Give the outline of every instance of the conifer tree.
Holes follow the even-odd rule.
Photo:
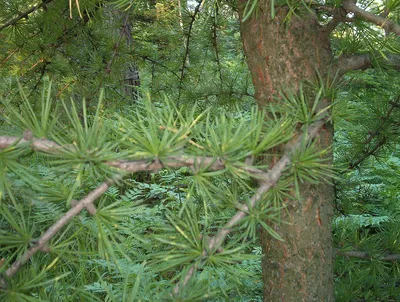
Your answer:
[[[339,83],[350,79],[349,71],[373,69],[399,70],[399,1],[292,1],[256,0],[232,2],[142,2],[119,0],[112,2],[93,0],[28,2],[19,0],[2,2],[0,33],[5,42],[0,46],[6,55],[1,58],[3,113],[0,142],[1,253],[0,298],[25,301],[67,299],[130,301],[169,298],[173,300],[209,299],[218,292],[231,300],[236,292],[243,293],[243,263],[254,263],[254,255],[249,255],[250,242],[259,236],[264,255],[262,266],[264,301],[334,301],[331,224],[334,196],[332,162],[333,122],[346,116],[341,110],[345,97],[338,101]],[[387,93],[381,121],[363,140],[368,140],[359,156],[348,161],[348,168],[359,166],[397,134],[389,128],[397,122],[398,93]],[[239,36],[220,38],[239,27],[229,14],[239,15],[241,38],[259,109],[244,100],[234,112],[226,110],[226,104],[253,97],[241,53],[233,50]],[[132,103],[126,93],[126,79],[136,90],[140,82],[120,76],[126,73],[127,61],[136,76],[138,65],[142,70],[140,85],[152,93],[150,98]],[[159,185],[164,179],[175,180],[175,186]],[[343,253],[348,256],[366,257],[370,254]],[[138,181],[150,177],[153,184]],[[397,299],[391,292],[386,299]],[[160,101],[163,92],[168,100]],[[389,133],[381,138],[376,134]]]

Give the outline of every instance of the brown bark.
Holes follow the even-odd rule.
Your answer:
[[[334,301],[333,290],[331,220],[333,212],[332,201],[333,191],[331,185],[323,183],[316,185],[301,185],[302,201],[287,201],[286,209],[282,211],[282,220],[290,223],[275,226],[276,231],[280,234],[284,242],[277,241],[264,232],[261,233],[261,242],[265,256],[263,260],[264,301]],[[249,68],[252,74],[257,100],[261,106],[278,100],[279,91],[289,89],[296,91],[303,80],[315,80],[317,72],[323,77],[327,75],[333,59],[331,51],[329,34],[318,23],[315,16],[310,13],[304,15],[300,18],[296,16],[291,17],[289,23],[284,23],[288,10],[284,7],[276,8],[276,16],[272,20],[270,10],[270,0],[260,0],[257,12],[247,21],[241,23],[241,30],[244,48]],[[318,142],[320,149],[332,144],[332,130],[326,127],[320,133]],[[243,6],[238,10],[242,19],[243,13]]]

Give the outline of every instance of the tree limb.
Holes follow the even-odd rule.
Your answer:
[[[31,148],[36,151],[41,151],[47,153],[52,153],[50,154],[59,153],[59,151],[66,147],[63,147],[52,141],[43,138],[37,139],[39,138],[31,138],[33,139],[27,138],[24,134],[24,138],[17,137],[11,136],[0,136],[0,149],[2,149],[15,145],[21,145],[26,143],[30,143]]]
[[[349,71],[356,70],[364,70],[369,68],[373,65],[371,63],[370,56],[367,54],[357,54],[355,55],[341,55],[339,58],[337,65],[337,70],[339,75],[343,75]]]
[[[344,9],[349,13],[349,12],[354,13],[355,16],[360,18],[366,21],[374,24],[379,26],[384,29],[386,33],[393,33],[397,35],[400,35],[400,25],[382,16],[376,15],[360,8],[357,5],[355,0],[345,0],[342,4]]]
[[[217,28],[216,18],[218,15],[218,6],[215,6],[215,11],[216,9],[215,16],[211,19],[213,20],[212,25],[212,35],[211,39],[212,45],[214,49],[215,53],[215,58],[217,65],[218,72],[220,81],[220,89],[222,89],[222,85],[223,81],[221,66],[220,58],[218,41]]]
[[[105,162],[105,164],[130,173],[134,173],[146,171],[156,172],[164,168],[175,168],[188,167],[197,172],[200,169],[206,169],[212,171],[222,170],[226,168],[225,161],[219,158],[203,156],[204,157],[185,155],[173,156],[169,156],[161,160],[157,158],[156,160],[149,159],[137,160],[127,160],[111,161]],[[2,149],[13,146],[22,146],[25,144],[29,145],[33,150],[51,154],[60,154],[64,150],[68,150],[74,147],[71,145],[62,146],[50,140],[43,138],[34,138],[31,131],[27,130],[22,138],[13,136],[0,136],[0,149]],[[259,179],[263,178],[268,174],[263,171],[248,165],[238,165],[237,167],[248,173],[253,177]]]
[[[109,180],[104,182],[77,203],[44,233],[37,241],[35,245],[28,249],[23,256],[12,264],[10,268],[8,268],[4,275],[9,278],[13,276],[20,268],[23,265],[35,254],[39,251],[44,249],[49,241],[56,233],[85,208],[87,208],[89,212],[93,212],[94,207],[93,202],[106,192],[109,187],[114,183],[114,180]],[[4,278],[0,278],[0,286],[6,285],[6,281]]]
[[[180,76],[174,71],[170,70],[167,66],[162,63],[159,62],[145,55],[139,55],[138,57],[142,58],[144,61],[148,61],[155,65],[159,66],[165,69],[165,70],[173,75],[179,79],[180,79]]]
[[[347,55],[345,54],[340,56],[334,70],[339,76],[343,75],[348,72],[354,70],[364,70],[373,67],[373,62],[379,60],[378,64],[379,63],[385,67],[390,67],[400,71],[400,56],[392,54],[387,54],[383,57],[374,58],[371,54],[363,54]]]
[[[24,18],[28,18],[29,15],[34,12],[40,8],[53,1],[54,0],[42,0],[41,3],[38,4],[33,6],[29,9],[23,12],[16,17],[12,19],[11,19],[4,24],[2,25],[0,25],[0,31],[10,26],[11,26],[15,25],[18,21]]]
[[[307,3],[317,12],[321,12],[321,11],[327,14],[332,16],[332,18],[329,23],[328,23],[324,26],[324,30],[329,33],[333,31],[340,23],[347,22],[354,22],[354,18],[348,17],[347,18],[347,13],[343,7],[335,7],[323,5],[321,5],[310,2],[311,3]]]
[[[300,136],[294,141],[289,142],[286,146],[284,155],[268,173],[251,166],[241,165],[240,168],[259,180],[260,186],[250,200],[249,205],[243,205],[240,209],[218,233],[210,239],[209,243],[204,253],[208,251],[217,251],[229,233],[232,232],[234,226],[244,219],[250,209],[254,208],[260,200],[262,200],[264,194],[277,183],[286,167],[291,162],[290,155],[293,151],[300,147],[304,140],[309,141],[313,139],[326,121],[326,117],[317,121],[309,127],[306,133]],[[112,180],[105,181],[78,202],[42,235],[34,246],[29,249],[21,258],[15,261],[5,273],[5,277],[12,277],[20,268],[24,264],[35,254],[39,251],[46,251],[47,244],[52,237],[75,216],[77,215],[85,208],[93,215],[96,211],[93,202],[103,194],[116,181]],[[118,168],[127,172],[135,173],[141,171],[157,171],[162,168],[168,167],[175,168],[186,166],[191,168],[195,171],[202,168],[209,170],[221,170],[226,168],[225,163],[222,159],[210,157],[200,157],[181,155],[183,156],[172,156],[165,158],[162,163],[159,159],[149,162],[149,160],[125,161],[117,161],[105,162],[110,166]],[[26,130],[23,137],[0,136],[0,149],[15,146],[23,146],[27,144],[34,150],[54,154],[60,153],[64,149],[72,146],[61,146],[49,140],[43,138],[39,139],[35,138],[30,130]],[[197,270],[197,263],[188,270],[184,278],[182,283],[178,283],[173,292],[178,295],[180,289],[187,285]],[[0,287],[6,287],[6,281],[4,277],[0,279]],[[116,179],[122,178],[122,175],[117,175]]]
[[[370,253],[366,252],[358,251],[344,251],[337,249],[335,249],[335,256],[338,255],[346,257],[356,258],[366,260],[376,259],[380,261],[388,261],[392,262],[399,261],[400,259],[400,254],[390,254],[383,256],[373,257]]]

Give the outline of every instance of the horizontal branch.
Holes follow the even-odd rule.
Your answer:
[[[143,171],[156,172],[164,168],[175,168],[188,167],[195,171],[206,168],[207,170],[214,171],[222,170],[226,168],[225,161],[219,158],[203,156],[204,157],[185,155],[181,155],[179,156],[170,156],[162,159],[162,161],[159,159],[154,160],[150,159],[136,160],[122,160],[105,162],[106,165],[117,168],[126,172],[132,173],[143,172]],[[43,138],[33,138],[31,131],[25,131],[23,138],[12,136],[0,136],[0,149],[2,149],[13,146],[19,146],[28,145],[35,151],[37,151],[54,154],[60,154],[65,150],[70,149],[73,145],[62,146],[50,140]],[[253,177],[257,179],[261,179],[266,177],[266,173],[263,171],[249,165],[238,165],[237,167],[248,173]]]
[[[356,251],[344,251],[337,249],[335,249],[335,254],[338,255],[351,258],[356,258],[366,260],[376,259],[380,261],[389,261],[393,262],[398,261],[400,260],[400,254],[390,254],[383,256],[373,256],[369,253],[368,252]]]
[[[379,59],[377,63],[381,63],[381,65],[393,68],[400,71],[400,56],[392,54],[385,54],[385,57],[374,58],[372,54],[356,54],[354,55],[342,55],[340,56],[335,68],[335,73],[336,71],[338,75],[342,75],[350,71],[355,70],[364,70],[373,67],[373,63]]]
[[[12,136],[0,136],[0,149],[2,149],[15,145],[29,144],[33,150],[38,151],[55,154],[66,148],[61,146],[54,142],[43,138],[37,139],[39,138],[30,138],[31,132],[27,131],[29,132],[25,133],[23,138]]]
[[[53,1],[54,0],[43,0],[38,4],[33,6],[29,9],[21,13],[16,17],[11,19],[4,24],[2,25],[0,25],[0,31],[10,26],[11,26],[15,25],[18,21],[24,18],[28,18],[29,15],[34,12],[40,8]]]
[[[286,146],[284,155],[267,173],[254,167],[238,163],[238,168],[242,169],[258,180],[260,185],[255,194],[252,196],[248,205],[243,205],[240,209],[216,235],[210,238],[209,243],[203,252],[205,254],[209,251],[216,251],[222,244],[228,234],[232,232],[233,228],[245,218],[250,209],[253,209],[262,199],[265,193],[273,187],[279,180],[284,170],[291,163],[290,154],[302,145],[304,140],[309,141],[313,139],[326,121],[326,117],[315,122],[309,127],[307,132],[300,136],[294,141],[289,142]],[[157,171],[163,168],[172,168],[189,167],[195,172],[200,169],[213,170],[222,170],[227,167],[223,159],[211,157],[201,157],[183,155],[166,157],[162,162],[159,158],[151,161],[147,160],[125,161],[127,160],[104,162],[109,166],[117,168],[126,172],[134,173],[142,171]],[[103,194],[115,181],[109,180],[100,185],[77,203],[71,204],[72,208],[66,213],[40,237],[36,244],[29,249],[20,259],[17,259],[5,273],[5,277],[12,277],[19,269],[24,264],[38,251],[45,251],[48,242],[54,235],[74,217],[80,213],[85,207],[91,215],[96,212],[93,202]],[[42,138],[41,139],[33,138],[32,131],[25,131],[23,137],[0,136],[0,150],[12,146],[24,146],[28,145],[34,150],[53,154],[62,153],[62,151],[71,147],[71,145],[66,146],[62,146],[52,141]],[[194,275],[197,269],[196,264],[190,268],[182,283],[178,283],[173,292],[177,294],[181,288],[185,287]],[[6,286],[6,280],[0,277],[0,287]],[[120,175],[115,178],[123,177]]]
[[[382,16],[376,15],[360,8],[361,7],[358,7],[355,0],[345,0],[342,4],[344,9],[349,13],[354,13],[355,16],[369,22],[379,26],[384,29],[386,33],[393,33],[397,35],[400,35],[400,25]]]

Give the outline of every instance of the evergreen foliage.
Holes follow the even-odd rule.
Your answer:
[[[298,93],[283,92],[281,104],[259,109],[255,106],[252,83],[243,55],[236,12],[237,1],[186,2],[114,0],[44,1],[6,0],[0,4],[0,76],[0,301],[155,301],[159,300],[262,301],[261,251],[258,233],[262,228],[277,240],[282,240],[272,225],[281,223],[280,211],[290,199],[302,200],[299,184],[309,182],[317,186],[322,181],[334,181],[336,214],[332,223],[336,248],[335,277],[337,301],[399,301],[400,259],[399,127],[400,123],[399,47],[398,29],[400,1],[358,1],[360,7],[387,19],[381,30],[357,16],[336,16],[337,10],[353,1],[270,1],[272,16],[281,7],[288,7],[287,21],[312,9],[316,11],[321,24],[333,24],[336,18],[351,18],[337,26],[331,36],[336,57],[358,53],[370,57],[373,70],[350,72],[342,81],[305,83]],[[331,149],[316,151],[313,138],[326,121],[335,125],[334,174],[327,159]],[[247,1],[244,20],[257,15],[257,2]],[[286,151],[275,166],[267,166],[264,161],[274,157],[278,147]],[[126,80],[131,71],[140,72],[140,83]],[[326,99],[334,101],[334,107],[325,107]],[[333,18],[323,8],[332,8]]]
[[[336,122],[335,164],[344,168],[336,184],[336,195],[337,216],[334,220],[333,227],[339,255],[336,262],[337,284],[336,290],[338,301],[350,301],[358,299],[395,301],[400,298],[398,288],[400,251],[398,242],[400,234],[399,229],[399,171],[400,167],[398,147],[399,143],[399,125],[400,117],[398,108],[400,92],[398,72],[378,71],[373,70],[360,74],[350,75],[351,82],[343,92],[343,98],[347,105],[346,116]],[[351,258],[352,254],[359,258]]]
[[[185,279],[192,266],[183,268],[190,263],[198,269],[194,283],[177,292],[175,299],[204,299],[223,294],[227,300],[238,294],[245,295],[259,288],[261,282],[251,276],[256,272],[244,267],[243,262],[251,266],[260,257],[251,253],[259,224],[279,240],[279,235],[264,221],[279,221],[278,212],[286,184],[307,179],[306,165],[311,165],[317,173],[326,169],[319,156],[311,157],[307,152],[293,153],[286,161],[297,161],[284,175],[281,183],[273,193],[266,194],[265,186],[269,187],[278,181],[287,164],[283,164],[277,172],[272,170],[264,176],[260,165],[242,165],[246,157],[255,155],[291,139],[294,133],[290,120],[297,112],[291,113],[288,107],[286,119],[270,119],[266,122],[264,113],[254,109],[247,114],[237,113],[237,119],[226,120],[225,113],[214,115],[204,112],[178,110],[171,102],[152,104],[147,100],[113,120],[107,117],[107,111],[102,109],[101,97],[95,115],[77,111],[73,104],[55,110],[50,91],[42,96],[39,114],[35,115],[28,99],[24,99],[21,114],[11,106],[5,106],[6,123],[17,132],[29,126],[34,130],[22,137],[11,137],[7,147],[2,149],[2,236],[0,240],[5,269],[16,259],[22,259],[38,246],[43,253],[32,253],[28,269],[22,266],[12,279],[2,279],[8,286],[2,293],[3,300],[28,299],[23,297],[31,296],[46,300],[59,295],[76,299],[109,299],[115,301],[132,291],[132,299],[157,300],[170,295],[175,281]],[[139,182],[132,178],[117,180],[127,172],[156,171],[163,167],[180,168],[176,172],[165,170],[142,177],[151,178],[145,182]],[[255,188],[249,178],[266,179],[260,189]],[[314,135],[310,133],[297,143],[303,148],[308,145],[307,140]],[[85,201],[92,195],[100,198],[96,205]],[[108,178],[119,187],[98,182]],[[68,222],[58,226],[51,224],[64,219]],[[90,213],[79,214],[79,205]],[[4,273],[10,277],[15,273],[9,269]],[[50,230],[51,235],[42,234],[43,230]],[[226,245],[220,245],[228,234]],[[37,135],[51,139],[37,139]],[[103,198],[96,191],[105,192]],[[28,280],[33,285],[25,287]],[[85,197],[78,202],[74,199]]]

